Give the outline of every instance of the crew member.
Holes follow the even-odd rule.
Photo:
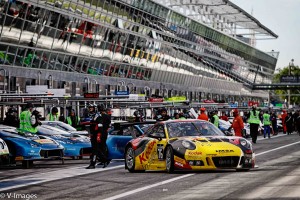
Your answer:
[[[292,113],[293,112],[289,111],[287,117],[285,118],[285,122],[287,130],[287,134],[289,135],[292,134],[294,126],[294,122],[293,118]]]
[[[53,107],[51,110],[51,114],[50,112],[46,117],[46,121],[59,121],[58,110],[58,108],[57,107]]]
[[[281,116],[282,123],[283,129],[283,134],[286,134],[287,130],[287,128],[285,120],[287,116],[287,114],[286,110],[283,110],[283,114]]]
[[[200,116],[199,114],[198,119],[208,121],[208,117],[205,113],[205,109],[206,110],[203,106],[201,109],[200,107]]]
[[[244,123],[242,118],[239,114],[239,113],[238,109],[234,109],[233,112],[234,119],[233,120],[231,127],[229,129],[233,128],[235,133],[235,136],[243,137],[242,131],[244,128]]]
[[[228,121],[229,120],[227,115],[226,115],[225,111],[222,111],[222,116],[221,114],[220,119],[225,120],[223,121]]]
[[[133,113],[134,115],[134,122],[143,122],[144,121],[143,116],[139,110],[137,110]]]
[[[249,117],[248,122],[250,125],[250,134],[252,138],[252,142],[255,143],[256,143],[258,134],[258,130],[260,123],[259,115],[259,111],[256,110],[256,106],[253,106],[251,111],[249,113]]]
[[[265,111],[264,115],[263,113],[263,117],[264,133],[264,139],[266,136],[266,134],[268,134],[268,138],[270,138],[270,132],[271,134],[270,125],[271,125],[270,116],[268,113],[268,111]]]
[[[218,129],[219,127],[219,118],[217,114],[219,112],[216,110],[215,109],[212,113],[211,123],[213,123]]]
[[[27,103],[24,111],[21,112],[20,117],[20,124],[19,129],[20,133],[30,132],[31,133],[35,134],[37,131],[37,126],[40,125],[39,116],[37,110],[34,114],[33,111],[33,109],[34,107],[32,103]]]
[[[8,110],[7,114],[6,112],[6,117],[3,122],[4,125],[10,126],[18,128],[20,123],[17,115],[17,110],[15,108],[11,107]]]
[[[70,110],[68,117],[66,119],[65,123],[66,123],[77,129],[79,127],[80,121],[80,117],[76,116],[75,111],[73,108],[72,110]]]

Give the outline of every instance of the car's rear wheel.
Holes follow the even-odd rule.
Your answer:
[[[168,173],[170,173],[174,172],[174,157],[173,150],[171,146],[168,146],[166,152],[166,169]]]
[[[126,168],[127,168],[129,172],[135,172],[135,156],[134,149],[132,147],[128,147],[126,150],[125,156],[125,160]]]

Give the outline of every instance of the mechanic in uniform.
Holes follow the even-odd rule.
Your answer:
[[[282,124],[283,128],[283,134],[286,134],[287,130],[287,129],[286,125],[285,120],[287,116],[287,114],[286,110],[281,111],[284,113],[281,115]]]
[[[252,142],[255,143],[256,143],[258,134],[258,130],[260,123],[259,115],[259,111],[256,110],[256,106],[253,106],[251,111],[249,113],[248,123],[250,124],[250,134],[252,138]]]
[[[200,116],[199,114],[198,119],[208,121],[209,119],[207,115],[205,114],[205,110],[207,110],[203,107],[201,108],[200,109]]]
[[[217,113],[219,112],[216,110],[215,109],[212,113],[213,115],[211,119],[211,123],[213,123],[218,129],[219,127],[219,118]]]
[[[65,123],[66,123],[77,129],[78,129],[78,128],[80,124],[80,117],[76,116],[75,111],[74,109],[71,109],[69,113],[69,116],[66,118]]]
[[[46,121],[59,121],[58,110],[58,108],[57,107],[53,107],[51,110],[51,114],[50,112],[46,117]]]
[[[167,109],[165,108],[163,108],[159,110],[159,114],[155,117],[156,121],[166,121],[170,119],[170,117],[167,113]]]
[[[225,121],[229,121],[228,117],[225,112],[226,111],[222,111],[222,116],[221,114],[220,119],[224,120]]]
[[[24,111],[21,112],[20,117],[20,122],[19,131],[21,134],[27,132],[29,132],[35,134],[37,131],[37,126],[41,124],[39,120],[39,111],[33,112],[33,109],[34,107],[32,103],[27,103]]]
[[[232,127],[235,133],[235,136],[243,137],[242,132],[242,131],[244,128],[244,123],[242,118],[239,114],[239,113],[238,109],[234,109],[233,112],[233,114],[234,118],[231,126],[228,130],[229,131]]]
[[[268,111],[265,111],[264,115],[263,113],[263,117],[264,133],[264,138],[266,138],[266,134],[268,134],[268,138],[270,138],[271,130],[271,126],[270,128],[271,122],[270,118],[271,118],[269,114],[268,115]]]

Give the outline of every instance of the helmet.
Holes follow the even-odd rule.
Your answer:
[[[203,107],[199,109],[201,110],[199,111],[203,111],[207,110]]]
[[[98,111],[105,111],[106,110],[104,104],[99,104],[97,105]]]
[[[88,108],[96,108],[98,106],[92,103],[90,103],[89,105],[88,103]]]

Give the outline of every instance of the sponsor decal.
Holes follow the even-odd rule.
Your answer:
[[[216,152],[221,153],[233,153],[235,151],[233,150],[216,150]]]
[[[196,151],[189,151],[191,152],[187,152],[188,157],[189,156],[202,155],[202,152]]]
[[[42,144],[46,144],[53,143],[53,141],[48,139],[40,139],[36,140],[33,140],[36,142]]]
[[[180,167],[183,167],[185,165],[181,164],[183,163],[175,162],[175,166],[176,165]]]
[[[158,158],[159,160],[163,160],[164,145],[162,144],[157,144],[157,150]]]
[[[181,163],[185,163],[185,160],[176,156],[174,157],[174,161],[180,162]]]
[[[140,156],[139,154],[139,159],[141,164],[147,160],[148,160],[151,153],[156,142],[155,141],[151,141],[147,146],[145,153],[144,151]]]

